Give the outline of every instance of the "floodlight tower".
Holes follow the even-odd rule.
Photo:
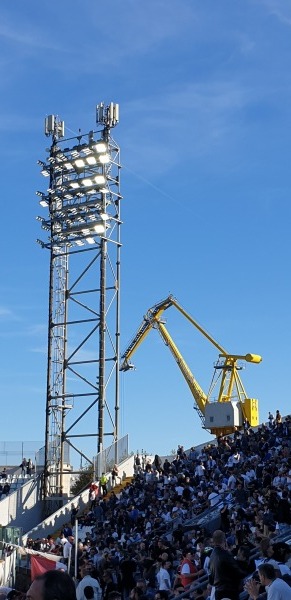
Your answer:
[[[48,178],[49,186],[46,192],[37,192],[41,205],[49,211],[46,217],[38,217],[43,229],[48,232],[46,241],[38,240],[42,247],[50,250],[50,257],[47,382],[44,475],[43,495],[46,500],[56,499],[55,506],[61,500],[64,486],[64,474],[70,462],[68,450],[72,449],[89,463],[94,463],[93,455],[103,450],[105,436],[110,436],[111,442],[118,440],[119,383],[120,291],[120,231],[121,227],[120,204],[120,150],[111,135],[111,130],[119,121],[119,105],[112,103],[108,105],[101,103],[96,108],[96,130],[65,139],[64,134],[64,123],[52,114],[45,119],[45,135],[52,138],[46,162],[39,161],[42,175]]]

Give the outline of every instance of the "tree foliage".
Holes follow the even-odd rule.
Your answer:
[[[71,491],[74,496],[77,495],[89,487],[89,486],[92,482],[94,478],[94,468],[92,464],[87,464],[82,470],[78,477],[74,483],[71,488]]]

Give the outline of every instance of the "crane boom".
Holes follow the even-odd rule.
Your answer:
[[[163,323],[157,323],[157,327],[164,341],[169,348],[177,363],[185,379],[196,402],[198,408],[198,412],[202,420],[204,415],[205,410],[205,406],[208,401],[208,398],[193,375],[191,371],[170,335]]]
[[[165,343],[169,348],[178,365],[195,401],[196,408],[203,422],[204,427],[215,434],[224,433],[229,433],[242,426],[244,420],[248,420],[252,426],[258,425],[258,400],[248,398],[238,372],[240,368],[237,361],[242,360],[257,364],[262,361],[261,356],[255,354],[237,355],[231,355],[203,328],[187,312],[171,294],[165,299],[156,304],[148,310],[134,337],[123,354],[120,369],[125,371],[134,367],[130,362],[131,358],[153,327],[157,329]],[[200,386],[166,328],[164,323],[161,319],[163,312],[172,306],[175,307],[195,328],[219,350],[219,357],[223,359],[216,365],[216,369],[220,371],[220,387],[217,402],[212,402],[210,396],[214,386],[210,387],[210,391],[207,395]]]

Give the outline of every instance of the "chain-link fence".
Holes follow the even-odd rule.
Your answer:
[[[94,462],[95,472],[96,478],[99,478],[102,472],[107,473],[112,470],[115,463],[119,464],[129,456],[128,451],[128,434],[119,439],[106,449],[105,449],[93,458]]]

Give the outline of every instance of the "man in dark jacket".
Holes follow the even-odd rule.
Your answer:
[[[210,557],[209,568],[209,583],[215,587],[215,600],[221,600],[224,598],[228,598],[231,600],[238,600],[241,589],[243,575],[234,557],[226,548],[226,542],[225,533],[220,530],[215,530],[212,539],[213,550]]]
[[[291,523],[291,507],[290,503],[288,499],[288,492],[287,490],[283,490],[282,495],[278,503],[277,512],[277,517],[278,523],[282,524],[281,523],[290,525]]]

